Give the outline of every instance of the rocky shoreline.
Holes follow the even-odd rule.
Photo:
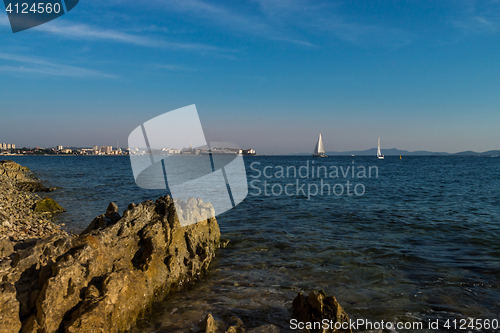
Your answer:
[[[142,314],[146,313],[153,302],[161,299],[169,292],[198,277],[207,269],[219,244],[220,233],[217,221],[213,218],[185,227],[181,227],[171,197],[162,197],[155,202],[147,201],[137,205],[132,204],[120,215],[115,204],[110,204],[106,213],[94,219],[87,229],[77,236],[72,236],[62,231],[50,221],[50,212],[43,211],[46,207],[52,212],[59,209],[55,203],[19,188],[18,183],[36,182],[27,168],[10,161],[0,162],[2,173],[2,214],[9,222],[3,226],[2,255],[0,262],[0,332],[120,332],[128,330]],[[193,200],[184,209],[194,209],[200,202]],[[43,212],[36,212],[41,203]]]
[[[59,226],[53,223],[51,218],[52,214],[64,210],[49,198],[43,199],[33,192],[50,192],[54,188],[47,188],[33,176],[29,169],[18,164],[12,161],[0,161],[0,248],[4,244],[6,239],[16,242],[42,238],[54,234],[65,233],[60,230]],[[54,205],[55,209],[51,210],[48,206]],[[3,256],[0,250],[0,257]]]
[[[121,215],[115,203],[110,204],[105,214],[95,218],[83,232],[76,236],[67,234],[51,221],[51,215],[63,209],[49,198],[42,199],[31,191],[51,191],[36,180],[28,169],[10,161],[0,161],[0,265],[0,333],[105,332],[125,332],[135,325],[136,321],[150,311],[154,303],[163,299],[170,291],[178,290],[187,283],[200,277],[208,268],[220,244],[220,231],[216,219],[212,218],[185,227],[181,227],[173,200],[168,196],[136,205],[131,203]],[[314,320],[329,319],[342,322],[349,319],[334,297],[328,297],[322,292],[312,292],[306,297],[299,293],[293,304],[293,316],[301,320]],[[230,322],[217,321],[211,314],[199,314],[204,320],[200,322],[195,331],[208,333],[279,332],[279,327],[268,325],[248,329],[238,317]],[[196,200],[189,200],[183,209],[194,210],[205,204]],[[305,330],[313,332],[350,332],[350,330]]]

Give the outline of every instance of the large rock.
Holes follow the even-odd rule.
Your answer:
[[[212,314],[208,314],[205,318],[202,324],[203,331],[206,333],[213,333],[217,331],[217,324]]]
[[[12,284],[8,283],[0,283],[0,324],[1,322],[0,330],[3,332],[18,332],[21,328],[21,322],[19,318],[19,303],[16,298],[16,289]]]
[[[215,217],[186,227],[181,227],[171,197],[162,197],[155,202],[147,201],[136,206],[131,204],[120,218],[115,205],[110,205],[105,215],[97,217],[82,234],[76,237],[58,235],[33,243],[24,244],[9,257],[10,267],[0,273],[0,281],[6,283],[11,292],[0,305],[1,318],[10,326],[0,326],[0,332],[17,332],[22,321],[22,332],[50,333],[55,332],[120,332],[129,329],[142,314],[147,312],[153,302],[161,299],[171,290],[177,290],[184,284],[198,277],[208,268],[219,242],[220,232]]]
[[[9,160],[2,160],[0,163],[0,175],[3,175],[9,178],[14,179],[17,181],[28,182],[32,180],[30,176],[30,171],[28,167],[24,167],[13,161]]]
[[[67,211],[59,205],[56,201],[48,197],[45,197],[34,204],[34,212],[37,213],[41,213],[54,214],[59,213]]]
[[[300,293],[297,296],[293,301],[293,315],[299,322],[308,323],[322,323],[322,320],[327,319],[329,322],[329,328],[311,329],[306,329],[307,332],[320,333],[352,333],[351,329],[342,329],[341,323],[349,322],[349,318],[334,296],[328,296],[322,291],[317,292],[311,291],[307,297]],[[339,323],[338,326],[341,329],[335,329],[335,323]]]

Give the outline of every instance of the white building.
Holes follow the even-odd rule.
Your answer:
[[[11,149],[15,149],[15,144],[1,143],[0,144],[0,149],[4,150]]]
[[[113,148],[112,146],[101,146],[100,148],[100,152],[103,154],[112,154]]]

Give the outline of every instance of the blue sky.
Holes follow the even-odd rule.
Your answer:
[[[246,148],[253,147],[261,154],[310,152],[316,143],[318,132],[322,132],[326,150],[339,151],[373,148],[381,135],[383,147],[413,150],[449,151],[500,149],[500,1],[353,1],[277,0],[225,1],[191,0],[106,1],[82,0],[73,10],[57,20],[12,35],[6,13],[0,14],[0,142],[12,142],[20,146],[63,146],[126,145],[128,134],[141,123],[165,112],[196,103],[208,141],[229,141]]]

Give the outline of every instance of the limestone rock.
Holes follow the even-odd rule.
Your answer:
[[[311,291],[307,297],[300,293],[297,296],[293,301],[293,316],[301,322],[320,322],[324,319],[332,320],[333,323],[338,322],[342,323],[345,322],[349,322],[348,316],[344,310],[339,304],[334,296],[328,296],[322,291],[317,292]],[[327,328],[329,329],[305,330],[314,333],[352,333],[351,329],[339,330],[334,329]]]
[[[5,332],[18,332],[21,328],[21,322],[19,316],[19,303],[16,298],[16,289],[12,284],[8,283],[2,283],[0,286],[0,322],[1,324],[0,331]]]
[[[0,278],[3,290],[0,301],[1,320],[0,333],[19,332],[22,323],[22,332],[42,333],[65,332],[104,332],[115,333],[128,330],[140,316],[147,312],[154,301],[160,300],[171,290],[177,290],[184,284],[200,276],[208,267],[218,247],[220,232],[215,217],[186,227],[181,227],[172,199],[167,196],[159,199],[155,202],[147,201],[138,205],[131,205],[120,218],[115,204],[94,221],[106,221],[102,225],[92,222],[99,228],[89,228],[77,237],[58,234],[44,239],[18,243],[8,258],[6,266],[0,265]]]
[[[95,218],[90,224],[81,234],[85,234],[89,233],[94,230],[102,229],[112,225],[119,221],[121,217],[118,213],[118,206],[113,202],[109,204],[109,205],[105,214]],[[135,205],[129,206],[129,210],[136,206]]]
[[[208,314],[205,318],[203,322],[202,326],[205,332],[206,333],[213,333],[217,331],[217,326],[216,322],[214,318],[211,314]]]
[[[8,239],[4,238],[5,239],[0,239],[0,258],[10,256],[14,251],[14,242],[13,242]]]
[[[30,170],[26,167],[24,167],[13,161],[9,160],[4,160],[0,161],[0,175],[4,175],[9,178],[15,179],[17,181],[29,181],[31,180],[29,176],[30,172]]]
[[[228,328],[225,330],[225,333],[241,333],[245,332],[245,329],[243,321],[238,317],[236,316],[231,316],[231,318],[227,321],[220,325]],[[224,332],[223,330],[220,331]]]

